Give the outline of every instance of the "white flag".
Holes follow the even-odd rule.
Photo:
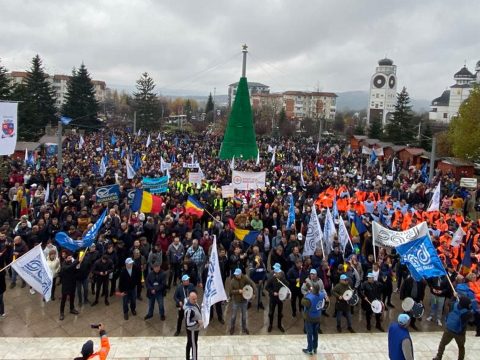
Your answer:
[[[151,142],[151,137],[149,133],[146,143],[146,148],[148,148],[150,146]]]
[[[340,218],[339,224],[338,235],[339,240],[342,250],[343,254],[345,251],[347,243],[349,243],[352,245],[352,249],[353,249],[353,245],[349,236],[347,228],[346,228],[344,220]]]
[[[160,132],[157,137],[157,140],[160,141],[162,140],[162,137]]]
[[[221,275],[217,250],[216,240],[216,236],[214,234],[213,239],[213,243],[211,247],[211,253],[209,262],[208,267],[208,274],[207,279],[205,284],[204,293],[202,304],[202,315],[204,328],[207,328],[210,318],[210,312],[211,306],[218,302],[227,300],[227,296],[225,292],[224,286]]]
[[[300,185],[303,187],[305,187],[305,183],[303,175],[303,159],[301,159],[300,164]]]
[[[133,179],[135,176],[135,172],[127,157],[126,161],[127,179]]]
[[[17,142],[17,135],[18,131],[17,120],[17,109],[18,103],[10,102],[6,102],[0,101],[0,118],[2,129],[2,136],[0,136],[0,156],[5,155],[10,155],[14,153]]]
[[[303,256],[309,256],[313,255],[319,241],[322,249],[324,248],[323,243],[323,236],[317,214],[315,205],[313,205],[312,208],[310,220],[308,226],[303,252]]]
[[[28,151],[26,148],[25,153],[24,161],[26,165],[27,162],[28,164]]]
[[[259,149],[257,153],[256,165],[257,167],[260,163],[260,153]]]
[[[26,282],[36,291],[42,294],[46,301],[49,301],[51,297],[51,293],[53,282],[52,274],[47,264],[46,259],[41,247],[41,244],[39,244],[12,263],[12,267],[22,279]]]
[[[407,230],[398,232],[384,227],[374,220],[372,223],[372,238],[373,246],[383,246],[392,248],[402,244],[419,238],[428,235],[428,227],[426,222],[422,222],[414,227]]]
[[[167,170],[171,169],[172,165],[171,163],[168,163],[163,160],[163,157],[161,157],[160,160],[160,170],[163,172]]]
[[[452,240],[450,245],[455,248],[456,247],[457,247],[462,243],[463,239],[463,238],[466,234],[462,227],[460,225],[453,235]]]
[[[319,154],[320,150],[319,146],[319,142],[317,142],[316,153],[317,154]]]
[[[234,162],[235,157],[233,155],[230,165],[230,169],[233,171],[235,168],[235,160]]]
[[[439,182],[436,187],[430,202],[430,204],[427,210],[427,212],[434,211],[439,211],[440,207],[440,190],[441,182]]]
[[[275,151],[275,148],[269,145],[268,144],[268,148],[267,152],[270,153]]]
[[[276,151],[276,146],[273,150],[273,152],[271,162],[272,165],[275,165],[276,159],[275,161]]]
[[[85,142],[82,135],[80,135],[78,147],[79,150],[82,149],[83,146]]]
[[[47,204],[50,197],[50,183],[47,183],[46,188],[44,200],[44,203]]]
[[[105,177],[104,176],[107,170],[105,161],[105,157],[102,157],[99,168],[99,173],[101,177]]]
[[[329,208],[327,208],[326,216],[325,221],[323,232],[323,237],[325,241],[326,247],[325,249],[326,251],[325,255],[328,255],[332,249],[334,237],[336,234],[335,224],[331,213]]]
[[[395,158],[393,158],[392,161],[391,174],[394,175],[395,173]]]
[[[141,136],[141,129],[140,127],[137,133],[137,136]]]

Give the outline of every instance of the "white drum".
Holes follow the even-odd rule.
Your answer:
[[[345,301],[349,301],[353,296],[354,295],[354,291],[350,289],[349,289],[345,291],[342,296]]]
[[[413,299],[414,298],[408,297],[403,300],[401,305],[403,310],[406,312],[410,312],[413,307],[415,303]]]
[[[384,308],[384,306],[382,302],[378,300],[373,300],[371,303],[371,308],[373,313],[378,314],[382,313]]]
[[[282,286],[279,291],[278,294],[279,299],[282,301],[286,300],[287,299],[291,298],[291,292],[289,288],[285,286]]]
[[[252,286],[248,285],[245,285],[242,290],[242,295],[244,299],[249,300],[253,297],[253,290]]]

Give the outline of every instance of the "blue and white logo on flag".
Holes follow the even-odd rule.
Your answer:
[[[406,264],[411,273],[413,278],[418,282],[424,278],[428,278],[446,275],[445,269],[428,235],[427,235],[395,247],[400,257],[402,263]]]

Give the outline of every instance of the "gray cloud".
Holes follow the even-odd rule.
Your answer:
[[[318,87],[330,91],[367,90],[378,59],[387,54],[398,66],[399,86],[407,86],[412,97],[430,99],[439,95],[444,88],[452,84],[452,76],[466,61],[471,70],[480,56],[480,41],[478,36],[480,1],[387,1],[381,0],[307,1],[257,0],[205,1],[103,0],[63,1],[3,0],[0,15],[0,55],[3,64],[11,70],[25,70],[36,53],[41,54],[48,72],[68,73],[83,61],[95,79],[103,79],[109,84],[132,86],[143,71],[149,71],[159,88],[182,89],[197,93],[207,93],[217,87],[217,93],[226,93],[227,84],[239,80],[241,63],[240,46],[244,42],[249,45],[248,80],[267,83],[275,90],[312,90]]]

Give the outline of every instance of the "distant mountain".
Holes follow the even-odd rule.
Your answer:
[[[340,92],[336,94],[338,95],[337,102],[337,111],[341,112],[348,111],[356,111],[365,110],[368,104],[369,95],[369,91],[348,91],[346,92]],[[423,99],[411,99],[412,109],[416,112],[424,112],[429,111],[430,101]]]

